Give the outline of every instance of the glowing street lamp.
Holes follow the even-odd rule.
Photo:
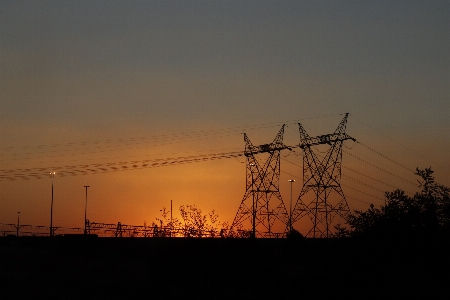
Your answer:
[[[289,222],[289,233],[293,232],[292,231],[292,185],[294,181],[295,183],[295,180],[291,179],[287,181],[290,182],[291,190],[290,201],[290,205]]]
[[[50,172],[50,175],[52,175],[52,196],[51,201],[50,224],[50,237],[53,237],[53,230],[52,221],[53,209],[54,191],[54,175],[57,173],[55,172]]]

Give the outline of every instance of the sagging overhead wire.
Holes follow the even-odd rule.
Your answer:
[[[349,186],[345,184],[341,183],[341,186],[345,186],[347,188],[351,189],[367,196],[369,196],[375,199],[381,200],[384,201],[384,199],[367,193],[362,191]],[[365,203],[367,203],[366,201]]]
[[[359,175],[363,176],[369,179],[385,185],[395,189],[399,188],[383,181],[374,178],[366,174],[364,174],[352,168],[343,165],[342,168],[347,169],[358,174]],[[282,158],[282,159],[296,166],[301,167],[300,162],[293,162],[292,160],[286,159],[286,157]],[[384,192],[384,191],[373,186],[365,183],[361,183],[373,189],[378,190]],[[303,154],[298,154],[297,151],[293,150],[292,149],[291,153],[298,156],[302,155]],[[401,177],[402,180],[407,181],[408,181],[408,179]],[[323,160],[323,156],[319,155],[317,156]],[[351,179],[352,178],[344,174],[344,177],[347,177]],[[416,183],[415,186],[417,186]]]
[[[210,130],[205,130],[180,133],[167,134],[148,136],[113,139],[104,140],[84,141],[76,143],[72,142],[61,144],[42,144],[34,146],[32,145],[27,145],[15,147],[2,147],[0,150],[5,151],[13,151],[34,149],[53,148],[68,148],[78,150],[94,149],[93,145],[109,145],[107,147],[113,147],[119,145],[131,145],[135,146],[137,144],[166,141],[176,141],[173,143],[177,143],[192,140],[201,140],[217,136],[219,137],[232,134],[241,134],[246,130],[255,130],[268,128],[278,126],[283,123],[277,121],[277,123],[257,124],[246,126],[231,127],[227,128]],[[73,148],[78,146],[82,146],[82,148]],[[49,151],[39,152],[40,153],[46,153]],[[91,146],[90,148],[85,146]]]
[[[412,182],[389,171],[375,165],[351,153],[344,151],[343,152],[359,161],[360,161],[370,166],[383,172],[399,179],[411,185],[416,186],[417,186],[417,184]]]
[[[357,141],[357,143],[369,150],[380,156],[385,159],[386,159],[391,162],[406,170],[411,172],[414,173],[415,171],[396,161],[379,152],[372,148],[366,145],[359,141]]]
[[[49,172],[56,172],[61,176],[71,176],[121,171],[158,167],[173,165],[190,163],[214,160],[239,157],[244,155],[243,152],[229,152],[225,153],[220,153],[205,155],[190,156],[171,158],[149,160],[120,162],[96,164],[74,165],[54,167],[19,169],[7,170],[0,170],[0,181],[5,180],[13,181],[19,179],[39,179],[44,177],[48,177]]]
[[[279,126],[279,122],[242,127],[232,127],[224,129],[213,130],[146,137],[111,140],[75,143],[44,145],[39,145],[38,148],[53,147],[52,153],[57,153],[57,149],[70,148],[73,152],[82,151],[83,155],[95,153],[113,152],[128,149],[134,149],[140,145],[148,144],[153,142],[159,145],[174,144],[190,141],[202,140],[236,134],[241,134],[243,130],[263,129],[272,127]],[[235,153],[236,155],[229,156],[237,158],[243,155],[238,151],[227,151],[218,154],[214,153],[210,154],[186,156],[175,158],[158,159],[117,162],[107,162],[100,164],[80,164],[61,167],[51,168],[51,170],[57,169],[61,172],[65,169],[61,176],[70,176],[140,169],[144,168],[166,166],[186,163],[199,162],[208,160],[226,158],[225,153]],[[44,176],[49,168],[40,168],[6,170],[0,170],[0,180],[5,179],[10,180],[40,178]],[[407,179],[367,161],[354,153],[344,152],[357,160],[367,165],[399,179],[412,185],[417,186],[416,184]],[[412,170],[385,155],[371,147],[359,142],[358,144],[371,152],[405,170],[412,172]],[[391,187],[395,187],[394,186],[352,169],[350,170],[367,178]],[[285,160],[292,164],[299,166],[300,162],[295,162],[295,157],[291,157],[291,160]],[[111,157],[102,157],[100,158],[92,158],[92,160],[111,160]],[[291,153],[299,158],[302,154],[294,150]],[[67,154],[67,151],[58,156],[75,155],[75,154]],[[126,146],[130,146],[123,149],[117,149],[117,146]],[[363,184],[377,190],[379,189],[365,183]],[[32,146],[24,146],[23,149],[30,149]],[[123,157],[114,157],[114,159],[123,159]],[[11,147],[5,147],[8,149],[18,149]],[[295,130],[288,126],[287,126],[288,129]],[[42,150],[41,153],[49,153]],[[145,157],[150,155],[144,155],[139,157]],[[344,165],[343,168],[350,169]],[[94,150],[89,152],[87,149]],[[86,161],[91,159],[83,159]]]
[[[444,167],[438,164],[423,156],[406,146],[397,141],[390,137],[380,132],[370,125],[361,120],[354,115],[352,114],[348,114],[350,115],[356,120],[363,124],[375,132],[379,134],[385,138],[393,142],[412,153],[417,156],[430,162],[434,165],[435,165],[441,168],[445,168]]]
[[[358,183],[359,184],[367,187],[380,192],[384,193],[386,191],[381,189],[380,189],[371,185],[366,183],[347,175],[343,174],[342,176],[351,180]],[[352,188],[354,190],[364,194],[369,195],[372,197],[379,199],[379,197],[366,193],[356,189]],[[300,165],[284,158],[281,159],[285,161],[286,161],[296,166],[301,167]],[[297,176],[293,175],[286,172],[281,172],[296,178],[301,179]],[[360,173],[361,172],[356,172],[366,177],[370,178],[372,178],[368,176]],[[395,187],[391,185],[390,185],[392,188],[396,189],[399,187]],[[379,181],[380,182],[384,184],[389,185],[389,184]],[[374,180],[377,181],[379,180]]]
[[[293,120],[285,122],[275,122],[269,123],[248,125],[209,130],[205,130],[159,135],[135,137],[114,139],[99,140],[75,142],[49,144],[29,145],[1,147],[0,150],[15,153],[0,154],[0,156],[13,155],[18,155],[20,150],[35,150],[32,152],[23,153],[26,155],[37,154],[44,154],[49,152],[49,151],[35,151],[36,149],[63,148],[76,150],[83,150],[96,149],[101,147],[106,148],[110,148],[125,145],[130,145],[134,147],[140,144],[145,144],[155,142],[159,144],[163,144],[163,142],[170,141],[173,143],[177,143],[195,140],[201,140],[237,134],[241,134],[247,130],[255,130],[281,126],[281,124],[295,123],[300,121],[323,118],[337,116],[343,114],[339,114],[335,115],[331,115]],[[50,149],[50,152],[56,152],[56,151]]]
[[[396,189],[399,187],[393,186],[393,185],[377,179],[370,176],[362,173],[352,168],[350,168],[346,166],[341,166],[344,168],[353,172],[357,174],[365,177],[377,182],[385,185],[390,187],[394,189]],[[410,192],[407,193],[411,194]]]

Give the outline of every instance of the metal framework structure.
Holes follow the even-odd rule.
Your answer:
[[[289,217],[280,193],[279,187],[280,175],[280,151],[289,148],[283,144],[284,124],[272,143],[258,146],[254,146],[246,134],[244,133],[246,164],[246,191],[240,205],[229,231],[229,236],[237,232],[248,232],[248,237],[278,237],[279,233],[273,233],[274,226],[284,231],[285,226],[289,223]],[[262,166],[255,155],[265,153],[270,155]]]
[[[217,230],[194,230],[191,228],[179,227],[175,227],[169,224],[158,226],[154,223],[150,226],[144,225],[136,225],[122,224],[120,221],[116,224],[111,224],[86,221],[86,227],[89,233],[94,233],[100,236],[127,237],[199,237],[212,238],[219,237],[223,237],[223,234]]]
[[[56,232],[57,233],[62,235],[70,233],[79,233],[83,229],[72,227],[46,226],[38,225],[40,226],[32,225],[26,225],[10,224],[0,223],[0,233],[2,236],[13,235],[19,236],[50,236],[50,228],[54,236]],[[12,228],[16,228],[13,231]]]
[[[342,149],[343,142],[348,139],[355,140],[345,133],[348,115],[347,113],[333,134],[328,134],[315,137],[310,137],[299,122],[300,142],[299,146],[303,151],[303,186],[293,211],[292,218],[293,223],[306,216],[311,220],[313,225],[311,229],[307,232],[306,236],[311,237],[331,237],[333,222],[337,216],[345,220],[350,211],[348,204],[340,184],[341,177]],[[320,157],[312,148],[319,145],[328,145],[329,147],[324,156]]]
[[[151,226],[143,225],[137,225],[123,224],[119,221],[117,224],[93,222],[86,220],[86,231],[84,228],[68,227],[53,227],[53,231],[59,236],[78,234],[94,234],[103,237],[113,237],[120,238],[135,237],[142,238],[165,237],[165,238],[174,237],[219,238],[227,237],[225,229],[198,230],[184,227],[173,227],[169,225],[165,225],[157,226],[154,222]],[[20,232],[21,236],[49,236],[50,226],[20,225],[20,228],[27,228],[27,230],[23,230]],[[18,235],[19,230],[16,230],[17,226],[16,224],[8,224],[0,223],[0,236]]]

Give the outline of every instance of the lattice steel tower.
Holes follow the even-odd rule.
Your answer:
[[[332,226],[336,216],[345,220],[350,210],[340,184],[341,177],[342,147],[344,141],[350,139],[354,141],[356,140],[345,133],[348,115],[347,113],[333,134],[328,134],[315,137],[310,137],[299,122],[300,142],[299,146],[303,151],[303,186],[293,211],[292,218],[293,223],[305,216],[309,217],[313,224],[312,228],[307,232],[306,236],[311,237],[330,237],[332,232]],[[319,145],[329,145],[328,149],[323,157],[319,157],[313,150],[313,147]]]
[[[280,151],[289,148],[283,144],[284,124],[272,143],[258,146],[254,146],[248,137],[244,132],[246,164],[246,191],[234,220],[230,228],[230,232],[237,230],[250,230],[250,237],[274,237],[278,235],[272,229],[282,232],[288,224],[288,214],[284,204],[279,190],[280,172]],[[269,155],[263,167],[259,162],[255,156],[261,153],[266,153]]]

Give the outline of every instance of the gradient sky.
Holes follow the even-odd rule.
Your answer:
[[[164,158],[244,150],[243,131],[257,144],[271,142],[284,122],[287,126],[285,140],[290,146],[298,143],[297,121],[304,123],[311,135],[332,133],[346,112],[350,113],[347,133],[391,159],[386,159],[364,148],[354,150],[367,160],[414,182],[416,178],[402,166],[412,169],[432,166],[439,182],[449,185],[450,111],[450,1],[62,1],[3,1],[0,5],[0,170],[56,167]],[[163,206],[169,207],[172,198],[175,209],[184,204],[195,204],[205,212],[216,209],[220,220],[231,223],[245,191],[245,158],[232,158],[221,160],[156,168],[78,176],[55,177],[54,225],[83,227],[85,186],[90,184],[88,218],[95,222],[142,224],[154,221]],[[39,179],[0,180],[0,223],[14,223],[19,210],[24,224],[48,225],[51,193],[51,177]],[[282,161],[282,193],[285,201],[289,200],[288,179],[295,175],[294,201],[301,188],[301,168]],[[378,180],[415,192],[415,186],[405,187],[373,169],[363,166],[344,153],[344,164]],[[382,198],[383,191],[392,189],[343,169],[343,173],[359,179],[367,186],[349,180],[346,185]],[[382,201],[344,188],[351,209],[361,209],[374,201],[378,206]]]

